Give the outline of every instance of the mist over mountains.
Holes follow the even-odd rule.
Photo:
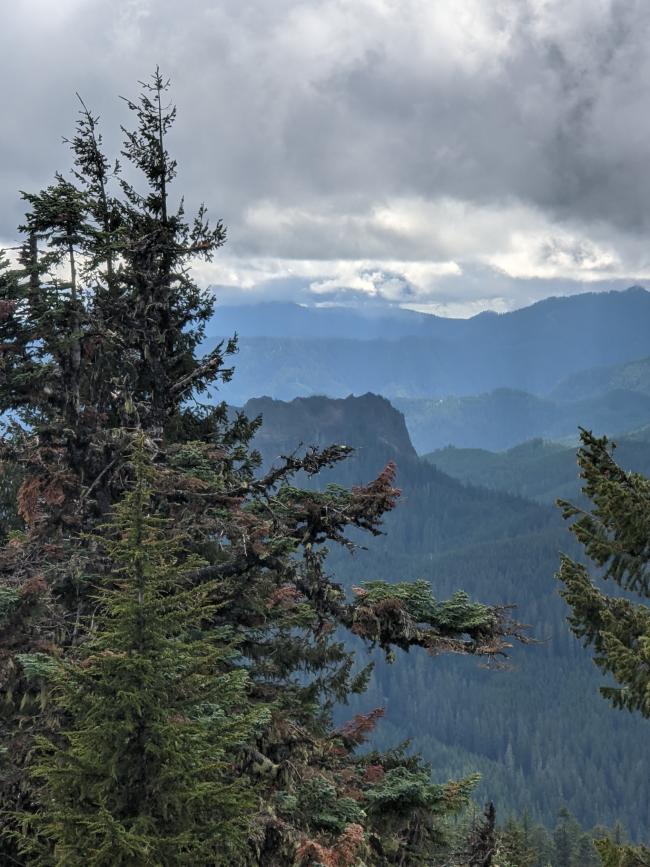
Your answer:
[[[600,397],[613,390],[622,390],[650,396],[650,357],[615,365],[596,367],[573,374],[565,378],[550,392],[549,397],[557,401],[570,401]]]

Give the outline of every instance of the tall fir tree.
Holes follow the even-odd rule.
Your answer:
[[[569,622],[574,633],[595,650],[594,662],[603,672],[612,675],[617,685],[601,687],[601,693],[616,707],[640,712],[650,718],[650,608],[645,600],[650,599],[650,481],[638,473],[627,472],[617,465],[612,455],[613,449],[606,437],[595,437],[590,431],[582,430],[578,461],[584,483],[583,492],[591,502],[591,508],[581,509],[566,501],[558,501],[565,519],[572,520],[571,530],[598,571],[599,582],[591,578],[586,567],[566,556],[562,557],[558,578],[564,585],[561,593],[571,608]],[[601,588],[601,581],[610,581],[627,594],[608,595]],[[640,601],[629,598],[636,593]]]
[[[248,706],[246,670],[232,667],[238,655],[230,630],[212,625],[219,598],[219,581],[192,584],[190,576],[202,563],[186,555],[183,536],[153,512],[154,480],[145,437],[140,435],[133,444],[133,487],[115,507],[97,542],[97,557],[106,560],[106,576],[93,593],[94,607],[86,641],[59,664],[43,654],[17,656],[27,676],[45,679],[61,717],[60,727],[51,739],[40,738],[30,767],[37,784],[38,811],[28,814],[18,840],[20,851],[28,856],[30,864],[90,867],[119,867],[123,865],[235,865],[247,843],[248,818],[256,801],[245,778],[232,775],[237,754],[264,721],[264,708],[252,712]]]
[[[615,686],[602,686],[600,691],[615,707],[639,712],[650,718],[650,606],[646,603],[650,596],[650,481],[640,474],[623,470],[613,459],[614,443],[581,429],[581,446],[578,452],[578,463],[584,483],[583,492],[591,502],[590,508],[581,509],[566,501],[558,501],[565,520],[573,520],[570,529],[597,570],[597,579],[590,576],[586,566],[563,555],[558,577],[564,586],[560,592],[572,610],[568,620],[575,635],[595,651],[594,662],[604,672],[614,678]],[[648,851],[643,847],[621,846],[610,840],[600,840],[596,846],[606,867],[648,864]],[[602,581],[611,581],[618,587],[618,594],[606,594],[602,588]]]
[[[146,185],[143,193],[103,156],[97,121],[84,106],[71,144],[76,164],[72,182],[61,179],[42,193],[27,196],[26,241],[19,265],[2,271],[4,312],[0,319],[0,410],[11,410],[18,422],[2,443],[3,466],[21,469],[17,505],[23,524],[0,555],[0,574],[4,596],[1,674],[9,699],[2,709],[2,737],[9,750],[0,797],[14,812],[34,800],[33,781],[23,768],[35,738],[60,725],[58,706],[15,660],[35,654],[74,660],[88,642],[87,624],[98,588],[104,587],[112,567],[97,557],[95,538],[111,509],[134,482],[129,453],[134,431],[141,431],[155,449],[152,508],[185,538],[177,565],[198,588],[219,581],[220,599],[211,627],[232,631],[249,674],[249,697],[254,706],[272,707],[267,724],[240,755],[231,774],[251,778],[258,797],[249,838],[247,863],[265,865],[352,864],[416,865],[440,848],[445,816],[466,804],[473,780],[435,786],[426,767],[403,751],[359,755],[358,749],[381,714],[374,710],[334,729],[331,708],[364,687],[368,672],[354,673],[354,658],[339,636],[342,628],[392,654],[394,647],[495,657],[520,633],[505,608],[474,603],[462,592],[445,601],[435,599],[427,582],[361,585],[350,599],[325,568],[328,545],[351,547],[350,529],[379,534],[383,515],[396,505],[395,468],[389,464],[372,483],[352,489],[301,490],[293,484],[296,474],[314,475],[346,458],[351,450],[342,446],[308,450],[302,458],[289,457],[261,476],[256,475],[258,460],[248,445],[260,421],[229,414],[225,405],[201,406],[196,399],[210,386],[232,375],[225,361],[235,349],[234,340],[197,355],[214,302],[193,280],[189,269],[195,257],[210,257],[226,238],[221,222],[210,228],[204,208],[188,223],[181,204],[171,207],[170,190],[177,166],[166,150],[166,135],[176,116],[167,101],[167,83],[157,70],[136,101],[126,100],[136,125],[126,136],[122,154]],[[7,856],[19,857],[5,834]]]
[[[534,867],[537,860],[537,854],[530,838],[530,825],[529,820],[518,822],[511,818],[505,824],[498,835],[496,862],[500,867]]]

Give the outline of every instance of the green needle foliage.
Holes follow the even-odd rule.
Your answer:
[[[0,736],[7,749],[0,779],[0,857],[15,863],[115,864],[236,863],[235,850],[244,833],[245,776],[256,794],[246,858],[247,865],[412,865],[426,863],[445,823],[466,801],[472,780],[432,789],[429,768],[402,752],[359,756],[358,749],[381,714],[379,709],[358,715],[337,730],[332,708],[365,689],[369,671],[356,672],[354,654],[343,641],[345,631],[391,655],[394,647],[492,657],[503,655],[519,632],[504,607],[476,605],[461,593],[444,603],[433,596],[427,584],[368,583],[351,599],[325,567],[330,546],[352,549],[360,530],[375,536],[399,496],[391,463],[368,485],[312,491],[296,487],[302,474],[312,477],[344,460],[352,449],[337,445],[284,458],[262,475],[249,442],[262,421],[231,414],[225,404],[200,405],[201,394],[230,378],[234,339],[200,353],[215,300],[191,278],[196,259],[209,260],[226,240],[222,222],[210,226],[203,206],[188,220],[180,198],[170,198],[177,167],[166,146],[176,109],[167,102],[168,83],[157,70],[134,101],[125,100],[132,119],[121,150],[131,181],[104,154],[96,120],[84,106],[71,145],[75,166],[71,182],[57,176],[50,188],[24,196],[29,209],[24,225],[25,243],[16,268],[0,262],[0,412],[9,412],[16,423],[0,442],[0,469],[7,474],[6,544],[0,550],[0,684],[7,698],[0,708]],[[15,850],[15,829],[4,817],[28,812],[40,802],[27,853]],[[133,437],[142,437],[152,464],[132,456]],[[35,743],[41,744],[36,780],[26,772]],[[244,690],[261,719],[247,713]]]
[[[63,719],[57,737],[38,741],[38,758],[31,771],[39,784],[39,810],[26,824],[36,832],[22,841],[21,850],[30,856],[29,864],[95,867],[126,865],[234,864],[246,838],[247,822],[254,800],[236,769],[242,744],[264,717],[263,709],[251,714],[246,703],[247,672],[232,667],[237,651],[228,629],[207,629],[217,607],[219,583],[190,584],[188,574],[200,565],[194,557],[184,557],[183,540],[153,509],[152,474],[140,439],[134,458],[135,485],[116,506],[111,520],[97,542],[112,568],[95,596],[96,610],[86,643],[51,675],[50,687]]]
[[[616,464],[607,437],[597,438],[584,429],[581,434],[582,444],[578,452],[578,462],[584,482],[583,491],[593,504],[590,510],[583,510],[565,501],[557,501],[566,520],[576,518],[570,529],[583,547],[587,556],[597,568],[599,577],[612,582],[627,595],[607,595],[594,583],[585,566],[563,555],[557,578],[565,585],[561,592],[571,609],[569,622],[575,634],[595,650],[595,662],[604,672],[613,676],[618,685],[601,687],[601,692],[615,707],[638,711],[650,718],[650,608],[646,601],[633,602],[629,595],[636,594],[643,600],[650,600],[650,481],[638,473],[626,472]]]
[[[615,707],[639,712],[650,718],[650,608],[646,601],[636,602],[629,598],[633,592],[642,600],[650,600],[650,481],[639,473],[625,472],[612,458],[613,447],[605,437],[599,438],[582,429],[578,461],[584,482],[583,491],[593,504],[590,510],[582,510],[565,501],[558,501],[565,519],[576,518],[570,530],[582,544],[587,556],[597,568],[599,577],[613,582],[626,595],[607,595],[594,583],[585,566],[563,555],[558,576],[565,586],[561,593],[571,608],[569,622],[575,634],[595,650],[595,662],[603,672],[612,675],[617,685],[601,687],[601,692]],[[609,840],[601,840],[596,844],[604,867],[647,867],[650,863],[650,852],[644,847],[620,846]]]

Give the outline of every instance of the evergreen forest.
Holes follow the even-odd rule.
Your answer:
[[[210,262],[226,242],[226,226],[203,206],[187,214],[169,141],[177,117],[168,81],[158,68],[125,103],[120,153],[106,152],[100,120],[83,101],[69,142],[74,168],[40,190],[24,192],[20,245],[0,255],[0,863],[25,867],[122,867],[192,865],[254,867],[648,867],[650,817],[650,483],[648,293],[641,289],[544,302],[506,317],[475,317],[464,324],[413,314],[393,326],[376,318],[366,339],[356,339],[327,311],[321,337],[308,336],[319,314],[255,312],[219,312],[214,291],[196,278],[196,263]],[[564,331],[589,308],[595,334],[567,345]],[[618,319],[631,327],[597,352],[600,330]],[[566,313],[557,327],[556,301]]]

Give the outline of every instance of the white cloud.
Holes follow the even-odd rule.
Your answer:
[[[399,273],[416,287],[430,288],[441,275],[462,274],[462,263],[473,262],[488,265],[513,278],[532,279],[560,279],[593,282],[609,278],[647,277],[650,266],[643,241],[626,239],[610,227],[554,221],[539,208],[512,199],[484,204],[444,197],[439,199],[400,198],[372,207],[367,212],[338,213],[275,205],[268,201],[255,205],[246,212],[240,232],[261,248],[271,248],[283,252],[285,261],[295,254],[298,262],[319,260],[318,252],[335,248],[347,253],[350,265],[339,259],[335,277],[313,288],[331,288],[340,285],[339,274],[347,274],[350,287],[370,291],[372,269]],[[360,259],[353,254],[358,250],[368,250],[374,254],[372,259]],[[315,269],[327,275],[332,269],[323,263]],[[305,265],[296,264],[296,269],[307,277]]]
[[[261,285],[285,279],[299,280],[315,295],[327,294],[338,289],[353,289],[369,295],[391,294],[391,300],[398,300],[411,286],[414,292],[432,289],[438,277],[456,275],[462,273],[456,262],[427,262],[388,260],[304,260],[264,258],[240,259],[226,255],[219,255],[210,263],[196,263],[195,271],[202,283],[234,287],[244,291],[255,290]],[[402,291],[397,293],[398,286]]]
[[[488,310],[500,313],[507,312],[513,309],[512,299],[488,297],[486,298],[477,298],[470,301],[464,300],[459,300],[455,302],[443,301],[438,302],[434,301],[427,303],[407,303],[402,305],[404,308],[433,315],[452,318],[468,318]]]
[[[331,0],[149,0],[26,0],[6,6],[0,38],[0,76],[11,84],[0,140],[1,234],[11,238],[23,212],[16,189],[37,189],[69,161],[59,141],[74,128],[76,89],[102,117],[110,151],[119,152],[119,125],[130,121],[118,94],[132,95],[158,62],[172,78],[180,118],[169,143],[179,158],[178,190],[187,193],[188,208],[203,200],[229,225],[229,245],[212,267],[200,267],[201,279],[245,292],[299,292],[329,304],[329,295],[384,299],[390,303],[432,305],[449,310],[516,305],[530,299],[534,280],[553,292],[552,281],[577,287],[646,279],[650,272],[644,237],[650,225],[650,175],[647,171],[650,118],[646,110],[650,59],[650,6],[617,0]]]

